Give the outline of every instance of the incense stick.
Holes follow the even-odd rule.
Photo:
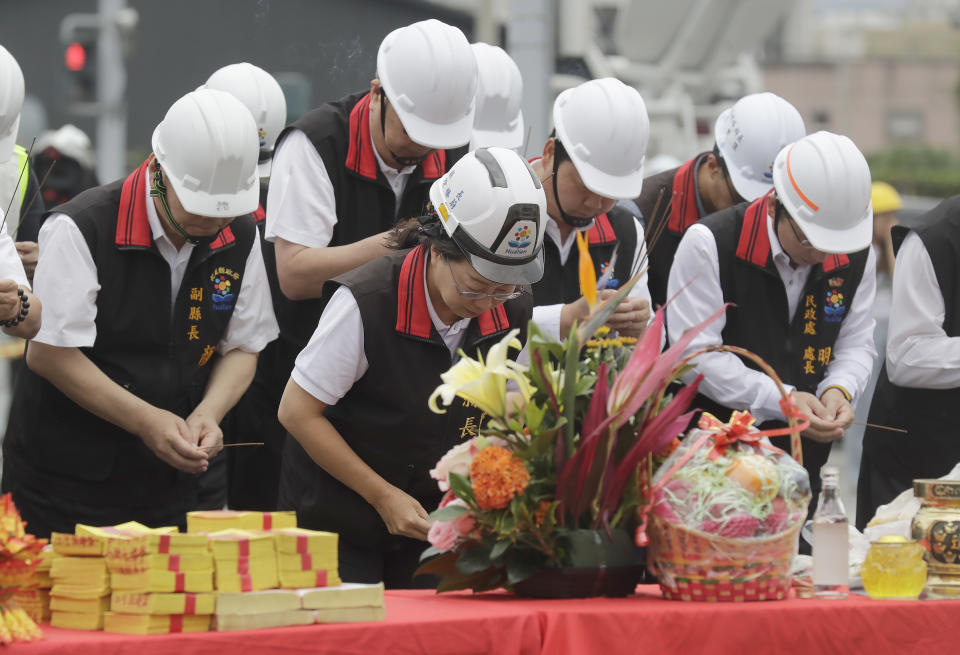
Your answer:
[[[906,429],[897,428],[870,423],[862,421],[853,421],[854,424],[885,430],[904,433],[909,433]]]
[[[265,442],[245,442],[241,443],[234,443],[222,444],[223,448],[231,447],[252,446],[263,446]],[[209,446],[203,446],[203,448],[211,448],[215,447],[211,445]]]
[[[4,228],[12,206],[15,199],[19,198],[19,189],[24,177],[27,173],[32,154],[33,148],[36,140],[36,136],[32,141],[23,165],[20,169],[18,176],[17,183],[4,214],[2,222],[0,222],[0,231]],[[22,221],[22,214],[20,218]]]

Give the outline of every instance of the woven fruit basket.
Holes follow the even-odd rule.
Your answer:
[[[777,600],[788,597],[792,582],[790,568],[798,547],[798,533],[805,519],[810,497],[809,477],[803,467],[799,433],[808,425],[774,371],[755,355],[739,348],[723,346],[712,349],[732,352],[753,359],[775,381],[782,395],[781,405],[789,427],[760,431],[753,427],[754,419],[748,412],[735,412],[726,425],[705,412],[696,428],[658,469],[647,489],[638,543],[649,533],[648,561],[666,598],[678,600],[727,601]],[[791,434],[793,457],[773,446],[763,437]]]

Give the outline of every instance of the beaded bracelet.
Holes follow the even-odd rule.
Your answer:
[[[17,292],[21,306],[18,315],[12,319],[0,321],[0,325],[8,328],[16,326],[25,320],[29,312],[30,304],[22,288],[18,288]]]

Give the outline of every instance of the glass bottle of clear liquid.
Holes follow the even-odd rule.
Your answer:
[[[839,495],[839,469],[834,466],[824,466],[821,470],[822,488],[817,508],[813,518],[813,572],[814,596],[821,598],[846,598],[849,593],[849,542],[848,521],[845,510]]]

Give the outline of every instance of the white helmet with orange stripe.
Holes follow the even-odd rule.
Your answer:
[[[870,245],[872,237],[871,177],[869,167],[862,153],[848,137],[821,131],[805,137],[782,149],[776,157],[773,170],[773,179],[778,199],[806,236],[813,248],[826,253],[849,253],[864,249]]]

